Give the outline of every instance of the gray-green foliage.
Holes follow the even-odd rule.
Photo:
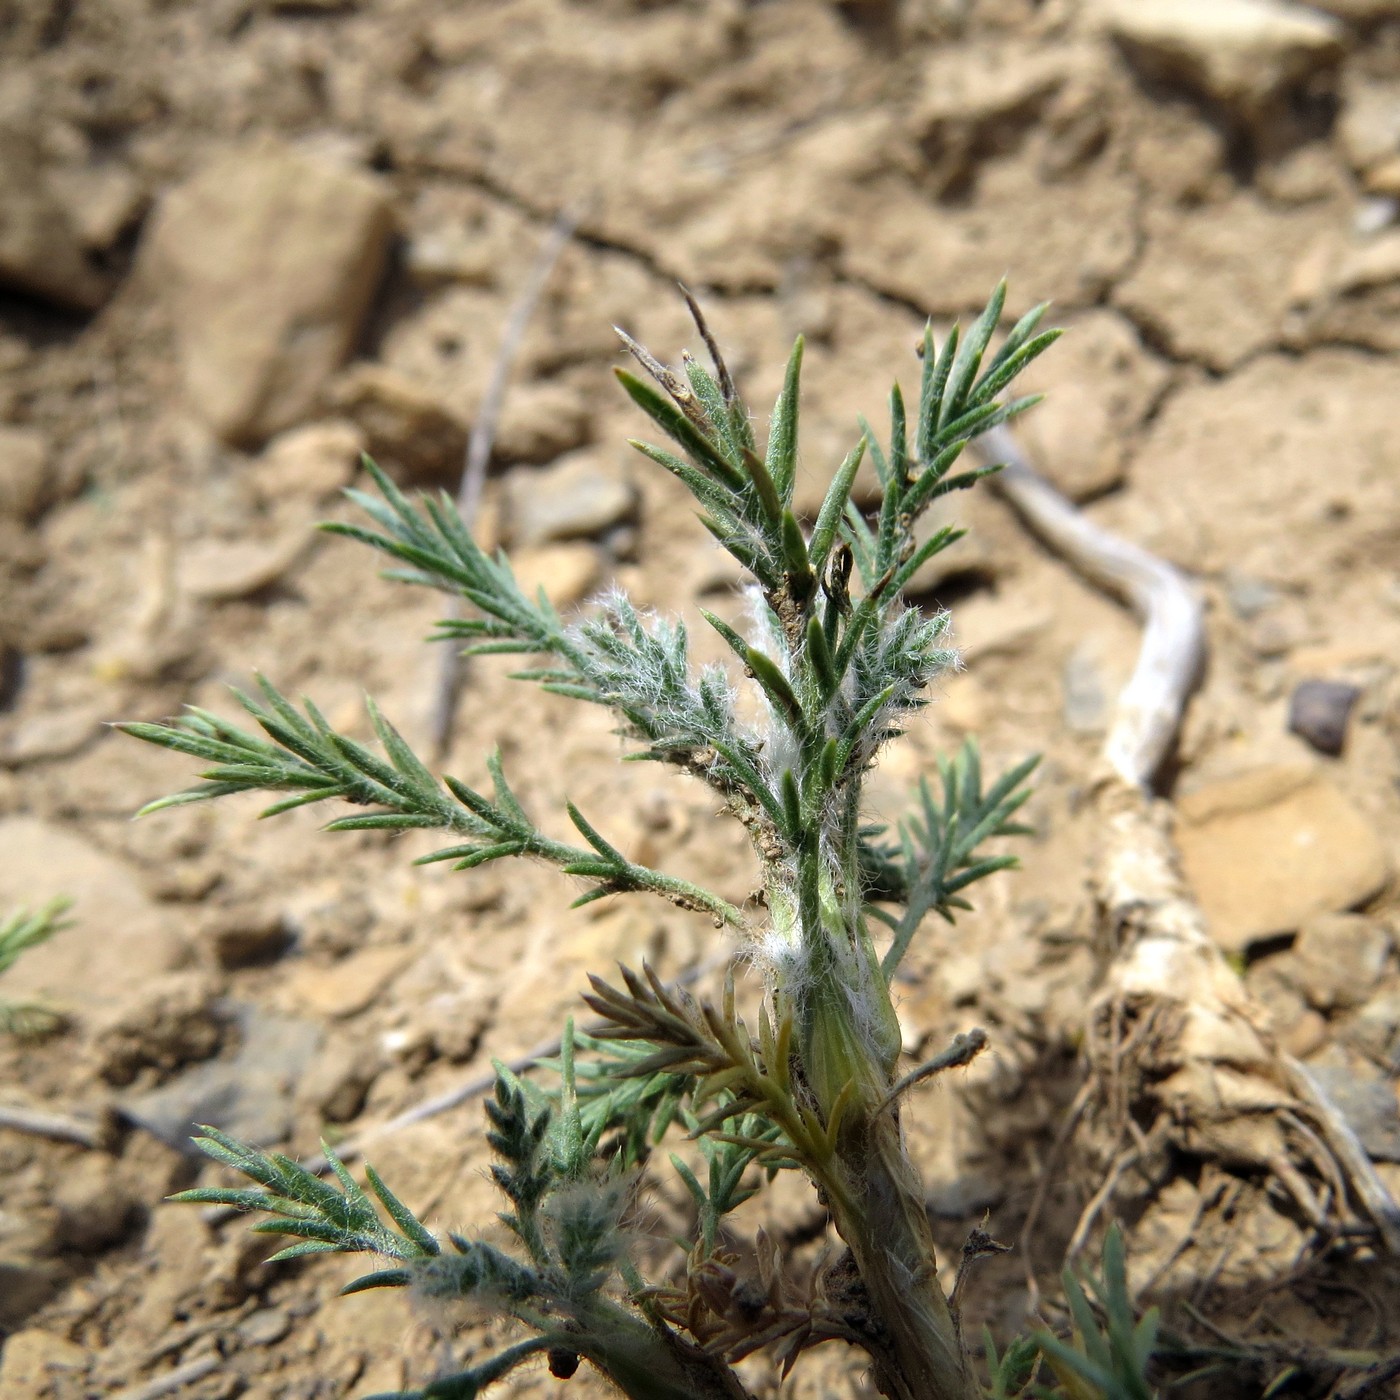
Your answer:
[[[0,975],[8,970],[26,950],[46,940],[66,924],[63,915],[71,903],[65,897],[50,901],[35,911],[17,910],[0,920]],[[53,1028],[62,1020],[61,1013],[41,1002],[13,1000],[0,995],[0,1032],[22,1035],[40,1034]]]
[[[735,680],[723,666],[694,666],[684,625],[645,616],[616,592],[580,621],[565,622],[545,598],[521,589],[505,556],[481,550],[446,497],[410,501],[371,463],[378,495],[350,492],[370,523],[327,526],[390,557],[395,579],[443,591],[471,608],[439,631],[475,655],[507,653],[533,658],[518,676],[564,698],[605,706],[617,716],[632,758],[673,766],[708,786],[750,835],[763,892],[744,906],[631,860],[570,803],[581,846],[546,837],[509,787],[498,754],[487,760],[490,792],[432,773],[371,703],[378,751],[335,731],[309,700],[299,708],[264,680],[258,697],[238,695],[258,734],[196,709],[170,724],[129,724],[126,731],[207,763],[200,783],[145,810],[255,789],[278,795],[268,814],[334,798],[354,805],[330,830],[439,829],[448,843],[426,859],[467,868],[506,857],[535,856],[586,882],[579,901],[644,891],[733,927],[765,983],[750,1024],[738,1012],[732,979],[718,1005],[703,1003],[651,973],[623,970],[620,987],[593,977],[588,1002],[602,1019],[595,1035],[567,1032],[552,1089],[502,1072],[487,1116],[513,1249],[474,1237],[431,1238],[372,1174],[369,1183],[393,1227],[333,1158],[339,1189],[211,1131],[203,1146],[258,1187],[193,1191],[185,1199],[227,1202],[270,1214],[258,1228],[299,1238],[287,1253],[368,1252],[388,1261],[353,1287],[410,1286],[438,1297],[471,1297],[519,1320],[531,1340],[417,1395],[469,1396],[539,1351],[561,1375],[582,1356],[631,1397],[743,1396],[730,1362],[766,1346],[789,1368],[806,1348],[834,1338],[865,1349],[878,1387],[897,1399],[963,1400],[981,1393],[938,1277],[921,1188],[898,1127],[899,1099],[922,1075],[975,1055],[981,1039],[902,1077],[890,981],[928,912],[951,919],[972,883],[1012,862],[984,843],[1014,833],[1030,761],[986,787],[971,746],[941,766],[939,796],[923,784],[915,810],[890,833],[863,818],[862,787],[875,757],[926,700],[928,683],[954,664],[946,614],[921,612],[901,596],[922,565],[959,536],[948,528],[919,543],[914,528],[929,504],[992,470],[953,471],[969,440],[1034,402],[999,398],[1021,368],[1054,340],[1033,310],[991,351],[1005,296],[1000,287],[965,336],[923,337],[920,393],[912,416],[895,388],[887,445],[866,424],[807,527],[794,511],[802,341],[795,346],[762,451],[747,410],[697,311],[713,370],[688,357],[680,374],[623,336],[648,378],[618,372],[625,390],[672,442],[634,445],[693,494],[704,525],[750,574],[757,622],[749,635],[705,613],[761,699],[762,722],[741,720]],[[768,1173],[801,1170],[817,1189],[848,1249],[799,1288],[760,1238],[758,1280],[736,1274],[729,1218]],[[678,1127],[699,1143],[699,1162],[670,1155],[697,1215],[681,1271],[660,1285],[641,1278],[627,1225],[635,1190],[664,1134]],[[879,481],[878,508],[866,513],[850,497],[867,454]],[[893,934],[882,952],[871,929],[883,923]]]

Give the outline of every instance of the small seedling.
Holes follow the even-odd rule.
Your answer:
[[[729,371],[696,310],[712,368],[688,357],[678,372],[623,335],[644,376],[619,371],[621,385],[671,443],[633,445],[694,495],[703,525],[747,572],[755,625],[745,634],[706,612],[735,666],[693,666],[685,626],[645,615],[617,591],[577,623],[519,587],[506,556],[481,550],[446,497],[412,502],[370,462],[378,495],[350,492],[370,523],[326,526],[389,556],[398,580],[443,591],[462,609],[438,634],[473,653],[536,657],[518,676],[564,698],[610,708],[636,759],[656,761],[706,785],[750,837],[762,892],[745,906],[631,859],[571,803],[576,843],[546,837],[512,791],[499,752],[486,760],[486,787],[434,775],[372,703],[377,751],[335,731],[311,701],[297,707],[268,682],[240,699],[260,734],[198,709],[170,724],[125,724],[127,732],[205,762],[201,784],[148,806],[147,811],[256,789],[279,795],[268,813],[336,799],[353,805],[329,830],[440,830],[446,844],[426,858],[462,869],[529,856],[586,883],[576,905],[623,893],[649,893],[733,929],[735,946],[762,975],[760,1003],[741,1016],[733,979],[712,1005],[644,970],[623,970],[618,986],[593,976],[586,1000],[604,1027],[592,1036],[568,1028],[549,1085],[501,1072],[486,1110],[511,1247],[468,1235],[432,1236],[369,1168],[367,1192],[328,1151],[336,1183],[208,1129],[202,1148],[257,1184],[251,1188],[202,1187],[179,1198],[264,1212],[257,1229],[295,1240],[276,1258],[363,1251],[381,1262],[349,1291],[403,1286],[440,1300],[469,1300],[517,1320],[526,1338],[490,1361],[401,1397],[469,1397],[534,1356],[563,1378],[584,1360],[636,1400],[702,1400],[748,1394],[732,1363],[765,1348],[788,1370],[809,1347],[835,1340],[864,1350],[877,1388],[896,1400],[970,1400],[985,1393],[939,1276],[921,1182],[900,1130],[901,1101],[924,1077],[977,1054],[976,1036],[906,1074],[890,985],[928,914],[952,920],[973,884],[1015,861],[987,844],[1015,834],[1033,759],[986,783],[972,745],[940,765],[937,787],[923,782],[913,812],[890,831],[869,821],[861,800],[869,770],[955,663],[947,613],[925,613],[901,597],[921,568],[962,533],[948,527],[919,542],[914,529],[931,504],[996,469],[956,469],[968,442],[1036,401],[1002,397],[1020,371],[1055,340],[1036,307],[992,349],[1005,298],[1001,286],[966,334],[923,335],[920,392],[911,414],[896,386],[884,442],[867,423],[808,524],[794,512],[802,341],[795,345],[762,450]],[[764,1236],[751,1241],[757,1274],[739,1271],[728,1217],[781,1171],[806,1175],[845,1246],[799,1289]],[[989,1355],[992,1394],[1099,1394],[1103,1345],[1077,1312],[1073,1356],[1030,1339]],[[694,1202],[694,1229],[675,1271],[652,1283],[638,1272],[633,1204],[643,1174],[670,1164]],[[655,1150],[669,1131],[697,1142],[702,1170]],[[857,508],[851,490],[867,457],[879,482],[875,508]],[[758,692],[762,721],[742,720],[734,670]],[[1053,1391],[1033,1380],[1042,1354],[1059,1376]],[[1134,1333],[1136,1366],[1151,1343]]]

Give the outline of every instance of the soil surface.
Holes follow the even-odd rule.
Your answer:
[[[1210,655],[1168,782],[1187,876],[1282,1043],[1327,1082],[1391,1191],[1400,1194],[1400,916],[1392,886],[1400,842],[1400,6],[1389,0],[1080,3],[1076,0],[310,1],[11,0],[0,16],[0,911],[71,895],[73,923],[4,976],[6,997],[45,997],[67,1020],[46,1040],[0,1043],[0,1102],[96,1123],[95,1148],[0,1127],[0,1393],[8,1400],[119,1396],[309,1400],[418,1386],[506,1335],[381,1293],[335,1300],[352,1260],[263,1267],[269,1241],[161,1198],[217,1174],[186,1148],[193,1120],[305,1156],[468,1080],[558,1031],[590,971],[647,958],[668,977],[725,952],[706,920],[634,898],[569,911],[569,881],[533,866],[410,869],[426,841],[318,833],[315,811],[258,823],[251,798],[130,819],[141,803],[188,784],[192,765],[103,728],[199,705],[228,715],[256,669],[360,736],[367,691],[415,744],[426,744],[440,655],[424,643],[441,601],[379,578],[365,549],[312,528],[356,513],[340,496],[367,448],[402,482],[454,490],[507,319],[558,213],[578,222],[527,328],[505,403],[479,527],[567,609],[615,579],[649,608],[741,612],[729,569],[678,487],[624,445],[644,425],[613,382],[617,323],[673,362],[695,338],[674,283],[698,292],[752,404],[772,403],[793,335],[806,333],[802,501],[811,509],[865,414],[882,426],[890,381],[916,382],[919,329],[975,314],[1004,273],[1014,314],[1045,298],[1068,333],[1028,378],[1049,396],[1020,432],[1042,470],[1095,518],[1189,571],[1207,601]],[[971,534],[922,582],[921,603],[950,606],[965,661],[871,782],[878,813],[898,818],[920,774],[974,733],[990,772],[1041,752],[1022,869],[979,886],[974,913],[924,933],[900,987],[910,1054],[980,1024],[993,1050],[914,1100],[908,1124],[949,1260],[978,1222],[1019,1250],[971,1282],[970,1317],[1005,1341],[1037,1305],[1056,1321],[1058,1268],[1100,1171],[1058,1142],[1077,1086],[1084,1011],[1103,964],[1088,887],[1097,838],[1084,795],[1139,634],[1133,618],[1042,549],[989,490],[947,509]],[[1400,1344],[1400,1274],[1369,1239],[1325,1239],[1260,1180],[1182,1158],[1152,1181],[1125,1176],[1110,1206],[1127,1224],[1132,1279],[1186,1337],[1385,1353]],[[743,900],[755,876],[742,832],[716,820],[708,793],[619,757],[606,717],[525,687],[488,660],[469,667],[445,770],[479,785],[494,744],[526,806],[561,833],[567,795],[622,848]],[[377,1143],[371,1160],[436,1229],[486,1227],[496,1209],[476,1100]],[[804,1260],[828,1240],[817,1202],[788,1181],[743,1209]],[[781,1385],[760,1357],[744,1373],[761,1394],[866,1393],[857,1358],[828,1346]],[[1263,1350],[1212,1393],[1257,1395],[1290,1364]],[[684,1228],[684,1195],[662,1173],[651,1202],[660,1235]],[[1345,1373],[1322,1359],[1289,1392],[1322,1395]],[[542,1364],[501,1393],[555,1393]]]

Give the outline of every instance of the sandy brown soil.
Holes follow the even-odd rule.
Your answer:
[[[720,948],[706,921],[634,901],[569,912],[566,881],[534,868],[410,871],[420,841],[317,835],[314,813],[258,824],[251,800],[129,821],[141,802],[185,784],[190,765],[101,728],[198,704],[225,712],[254,667],[362,734],[364,690],[416,741],[424,739],[438,657],[420,642],[440,609],[433,599],[379,580],[365,551],[310,527],[354,512],[337,498],[367,445],[404,481],[453,487],[507,314],[558,211],[580,223],[530,324],[501,425],[482,526],[568,606],[614,577],[651,607],[734,607],[731,576],[677,489],[623,445],[642,425],[611,381],[617,322],[671,358],[691,339],[674,280],[699,290],[753,403],[771,402],[793,334],[807,333],[803,499],[816,500],[861,411],[881,423],[890,379],[913,383],[918,328],[975,311],[1004,272],[1015,312],[1048,297],[1069,333],[1031,376],[1050,396],[1023,431],[1041,467],[1098,519],[1190,571],[1208,602],[1211,659],[1171,775],[1188,875],[1288,1049],[1354,1091],[1347,1107],[1385,1182],[1400,1193],[1400,924],[1389,879],[1400,858],[1400,230],[1400,6],[1377,0],[1262,11],[1233,56],[1192,32],[1184,0],[1166,37],[1087,0],[329,2],[10,0],[0,16],[0,907],[71,894],[74,924],[6,979],[63,1007],[69,1029],[41,1043],[0,1043],[0,1101],[102,1121],[96,1150],[0,1129],[0,1389],[6,1400],[148,1394],[307,1400],[415,1385],[491,1340],[480,1326],[444,1342],[435,1319],[380,1294],[337,1302],[338,1264],[263,1269],[266,1242],[160,1199],[207,1174],[178,1144],[194,1114],[299,1152],[377,1122],[540,1041],[573,1009],[586,971],[646,957],[671,975]],[[951,607],[967,663],[875,778],[877,804],[893,818],[935,756],[977,733],[991,769],[1043,752],[1021,871],[991,881],[956,929],[930,928],[901,990],[910,1050],[983,1024],[995,1051],[915,1104],[910,1125],[943,1243],[955,1251],[973,1222],[1016,1240],[1048,1163],[1053,1177],[1026,1249],[975,1286],[974,1312],[1004,1338],[1024,1323],[1035,1275],[1050,1306],[1068,1232],[1098,1182],[1054,1157],[1099,958],[1086,886],[1096,843],[1084,789],[1137,642],[1133,620],[1038,547],[990,493],[949,511],[972,530],[923,595]],[[1181,1159],[1161,1178],[1122,1184],[1134,1273],[1196,1338],[1186,1302],[1234,1336],[1383,1351],[1400,1344],[1398,1268],[1363,1239],[1326,1249],[1259,1181]],[[620,844],[742,900],[754,876],[741,833],[713,823],[709,798],[662,773],[620,767],[606,718],[525,689],[484,662],[472,665],[446,769],[475,783],[495,742],[524,801],[546,815],[572,796]],[[372,1158],[412,1207],[439,1227],[473,1226],[495,1210],[475,1103],[384,1142]],[[1323,754],[1287,727],[1295,686],[1319,678],[1356,687],[1341,754]],[[813,1201],[787,1186],[745,1211],[801,1250],[824,1232]],[[828,1348],[784,1387],[784,1394],[863,1393],[853,1359]],[[552,1393],[542,1368],[502,1392]],[[655,1212],[679,1222],[682,1202],[663,1184]],[[1263,1364],[1238,1393],[1256,1395],[1280,1367]],[[182,1389],[143,1390],[184,1367]]]

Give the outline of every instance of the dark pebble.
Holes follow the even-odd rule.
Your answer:
[[[1289,702],[1288,727],[1320,752],[1334,756],[1340,754],[1344,745],[1350,713],[1360,694],[1360,688],[1349,683],[1323,680],[1304,680],[1296,686]]]

